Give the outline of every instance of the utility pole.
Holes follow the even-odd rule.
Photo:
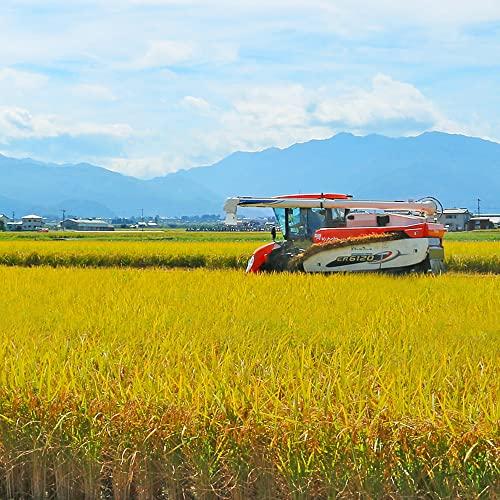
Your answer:
[[[12,222],[16,221],[15,220],[15,213],[16,212],[12,211]]]
[[[65,216],[66,210],[64,209],[60,210],[62,211],[62,220],[61,227],[62,225],[62,230],[65,231],[64,220],[65,222]]]
[[[141,226],[141,230],[144,231],[144,210],[145,209],[141,208],[141,220],[142,224]]]
[[[481,201],[479,197],[477,200],[477,215],[480,216],[480,201]]]

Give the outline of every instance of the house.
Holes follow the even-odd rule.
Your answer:
[[[43,217],[33,214],[29,215],[21,217],[21,231],[36,231],[41,229],[43,225]]]
[[[114,227],[106,221],[101,219],[74,219],[70,218],[65,220],[61,222],[61,226],[63,229],[79,231],[114,231]]]
[[[472,216],[472,214],[468,209],[464,208],[448,208],[450,209],[445,209],[439,218],[439,222],[445,226],[449,231],[463,231],[467,230],[467,225]]]
[[[5,228],[9,231],[37,231],[42,229],[43,225],[43,217],[33,214],[30,215],[27,215],[21,218],[21,220],[16,221],[14,220],[5,222]]]

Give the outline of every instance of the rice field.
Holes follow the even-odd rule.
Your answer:
[[[0,265],[34,266],[38,265],[86,267],[163,267],[167,268],[178,267],[192,268],[205,267],[212,269],[237,268],[244,267],[246,262],[260,242],[234,241],[147,241],[96,241],[92,240],[32,241],[14,240],[16,241],[0,241]]]
[[[258,246],[268,241],[262,233],[249,233],[262,239],[246,239],[233,235],[234,240],[230,240],[226,233],[219,233],[211,235],[214,240],[202,240],[211,236],[195,233],[191,240],[173,239],[159,241],[153,240],[104,241],[91,238],[78,240],[26,240],[22,239],[0,240],[0,265],[31,266],[43,265],[55,267],[62,266],[89,267],[139,267],[192,268],[205,267],[209,269],[243,269],[249,257]],[[446,263],[450,271],[489,273],[500,273],[500,241],[445,241]],[[225,235],[221,240],[218,235]]]
[[[154,491],[192,492],[195,497],[237,491],[244,497],[264,490],[268,497],[302,494],[323,496],[364,492],[374,495],[434,491],[445,496],[493,490],[498,472],[498,361],[500,342],[500,279],[496,276],[389,277],[379,276],[341,276],[333,278],[301,275],[246,276],[238,271],[180,271],[96,269],[5,268],[0,269],[4,292],[0,324],[2,465],[5,479],[2,497],[20,489],[27,494],[53,487],[86,493],[111,488],[117,497],[140,491],[147,497]]]
[[[458,271],[439,276],[421,276],[268,274],[247,276],[241,268],[260,240],[204,240],[201,234],[198,240],[107,241],[91,238],[58,241],[13,239],[0,241],[0,277],[2,290],[0,325],[0,498],[339,498],[366,497],[496,498],[500,492],[500,286],[498,241],[446,242],[448,265]]]

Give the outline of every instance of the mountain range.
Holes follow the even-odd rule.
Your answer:
[[[360,136],[342,133],[325,140],[315,140],[294,145],[285,149],[272,148],[259,152],[237,152],[212,165],[183,170],[161,177],[145,180],[123,175],[91,164],[51,164],[28,159],[14,159],[0,155],[0,213],[22,213],[59,214],[62,208],[73,215],[92,217],[130,216],[139,214],[142,208],[145,214],[167,216],[221,213],[224,198],[234,195],[268,196],[289,193],[330,192],[349,193],[360,199],[415,199],[429,195],[439,198],[445,206],[475,208],[477,198],[481,198],[484,211],[500,210],[500,144],[477,138],[434,132],[429,132],[415,137],[393,138],[378,135]]]

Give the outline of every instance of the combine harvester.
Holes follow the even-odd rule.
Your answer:
[[[437,199],[427,198],[416,201],[367,201],[353,200],[351,195],[337,194],[303,194],[279,196],[268,198],[234,197],[227,200],[224,207],[227,225],[237,225],[237,207],[264,207],[273,209],[284,239],[283,243],[274,241],[257,249],[248,262],[247,272],[276,271],[304,271],[309,273],[370,272],[374,271],[394,273],[419,272],[442,273],[445,269],[442,241],[445,231],[444,226],[436,222],[442,207]]]

